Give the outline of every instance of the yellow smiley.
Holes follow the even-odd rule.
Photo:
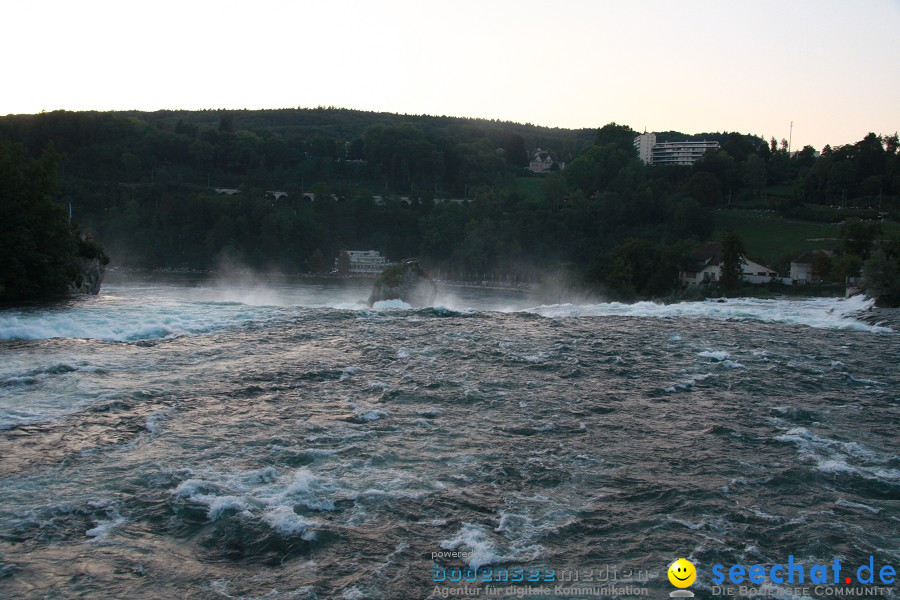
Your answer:
[[[696,568],[691,562],[684,558],[679,558],[669,566],[668,573],[668,577],[672,585],[679,588],[685,588],[690,586],[696,579]]]

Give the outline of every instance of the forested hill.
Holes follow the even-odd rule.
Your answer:
[[[636,131],[613,123],[596,130],[567,130],[496,121],[320,108],[246,111],[64,112],[0,117],[0,141],[22,143],[34,157],[49,149],[59,155],[57,203],[72,207],[73,220],[105,244],[114,264],[139,267],[212,268],[225,256],[252,266],[298,272],[327,270],[341,249],[377,249],[393,260],[418,255],[429,267],[465,274],[521,275],[561,267],[621,298],[659,296],[677,287],[677,271],[695,247],[713,234],[713,209],[721,205],[761,204],[798,217],[833,203],[882,209],[880,214],[895,215],[900,194],[900,165],[896,136],[866,135],[858,144],[788,154],[786,145],[735,132],[688,135],[665,131],[660,139],[701,138],[718,140],[722,148],[689,167],[647,167],[638,159],[632,144]],[[537,176],[526,169],[539,148],[549,172]]]
[[[396,171],[386,185],[391,190],[408,191],[417,186],[462,193],[464,185],[492,180],[490,175],[472,176],[468,163],[481,163],[501,151],[506,161],[521,167],[527,166],[530,151],[538,147],[553,149],[554,158],[567,162],[595,141],[596,130],[570,130],[480,119],[378,113],[344,109],[310,109],[173,111],[143,112],[56,112],[33,115],[16,115],[0,118],[0,136],[19,141],[37,153],[50,141],[76,171],[72,176],[120,182],[150,182],[155,170],[163,169],[168,177],[205,185],[211,177],[217,185],[253,185],[285,187],[311,178],[310,185],[320,180],[356,178],[379,174],[377,169],[361,170],[335,164],[368,159]]]

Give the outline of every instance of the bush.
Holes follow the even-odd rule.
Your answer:
[[[900,263],[900,257],[890,255],[883,249],[879,248],[873,252],[870,258],[864,263],[863,272],[863,286],[868,296],[876,298],[878,306],[895,307],[900,306]]]
[[[102,245],[92,239],[85,240],[83,239],[79,239],[77,252],[80,257],[88,259],[98,259],[101,264],[105,266],[110,262],[110,259]]]

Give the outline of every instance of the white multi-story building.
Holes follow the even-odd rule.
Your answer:
[[[652,133],[645,133],[635,138],[634,143],[635,148],[638,150],[639,158],[646,164],[651,164],[652,152],[653,147],[656,143],[656,135]]]
[[[708,151],[714,151],[719,149],[719,143],[715,141],[706,141],[656,142],[656,135],[652,133],[645,133],[634,138],[634,146],[638,151],[639,157],[644,163],[656,166],[667,165],[691,166]]]
[[[381,273],[388,265],[386,258],[380,255],[380,252],[375,250],[369,250],[365,251],[345,251],[349,258],[350,265],[349,272],[352,274],[363,274],[376,275]],[[340,269],[340,257],[335,259],[335,270]]]

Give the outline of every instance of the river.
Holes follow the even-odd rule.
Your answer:
[[[469,568],[578,575],[568,588],[591,586],[586,573],[613,572],[620,585],[636,586],[659,598],[671,591],[665,569],[674,558],[687,557],[699,571],[693,592],[709,598],[711,566],[784,563],[789,555],[806,564],[899,564],[900,536],[900,346],[896,325],[863,318],[872,304],[862,298],[703,301],[668,305],[596,302],[542,305],[521,291],[445,289],[434,308],[411,309],[397,302],[366,307],[367,282],[264,280],[250,277],[217,281],[185,276],[111,275],[99,296],[0,312],[0,598],[429,598],[460,584],[434,580]],[[484,579],[466,585],[487,594]]]

